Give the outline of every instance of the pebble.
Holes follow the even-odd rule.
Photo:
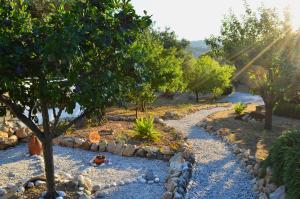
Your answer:
[[[27,187],[30,188],[34,187],[34,183],[32,182],[28,182]]]
[[[7,194],[7,191],[5,189],[1,188],[0,189],[0,196],[3,196]]]
[[[8,177],[13,178],[17,176],[13,173],[13,172],[9,172],[8,175]]]
[[[56,197],[56,199],[63,199],[63,197],[59,196],[60,197]]]
[[[154,180],[155,183],[158,183],[160,180],[157,176]]]
[[[79,187],[79,189],[78,187],[79,191],[83,191],[84,189],[84,187]]]
[[[57,191],[57,194],[62,197],[65,197],[66,195],[67,194],[63,191]]]
[[[145,184],[147,182],[144,178],[142,178],[138,180],[140,181],[140,182]]]
[[[39,186],[43,184],[47,184],[46,183],[45,181],[44,181],[39,180],[35,181],[35,186]]]
[[[12,183],[8,183],[7,186],[8,189],[13,189],[17,186],[16,185]]]
[[[149,184],[153,184],[155,182],[153,180],[149,180],[148,183]]]

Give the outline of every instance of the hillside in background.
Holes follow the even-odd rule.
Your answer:
[[[208,46],[206,45],[204,40],[200,40],[198,41],[190,41],[190,47],[189,45],[188,50],[190,50],[196,58],[197,57],[198,57],[203,54],[209,51],[210,50]]]

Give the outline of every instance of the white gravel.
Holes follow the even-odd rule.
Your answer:
[[[73,175],[84,174],[91,179],[94,185],[108,185],[111,187],[103,189],[103,198],[120,199],[147,199],[160,198],[164,192],[163,183],[167,175],[168,163],[158,160],[149,160],[144,158],[132,157],[124,157],[115,155],[108,153],[101,153],[110,158],[112,164],[99,167],[92,167],[89,162],[93,156],[98,155],[99,153],[77,149],[54,146],[54,157],[56,173],[67,173]],[[26,156],[27,148],[25,144],[21,144],[16,147],[4,151],[0,151],[0,186],[6,186],[8,182],[11,183],[16,183],[25,178],[31,177],[37,174],[41,174],[42,168],[41,160],[39,158]],[[157,175],[160,179],[160,183],[148,184],[144,184],[140,182],[135,182],[137,178],[145,173],[147,169],[152,169],[155,175]],[[10,174],[15,174],[15,177],[9,177]]]
[[[235,156],[230,151],[226,145],[222,142],[210,135],[202,129],[198,128],[195,124],[204,119],[209,115],[215,112],[228,109],[228,108],[220,107],[207,110],[202,110],[178,120],[165,121],[170,125],[186,133],[189,141],[191,142],[196,155],[196,160],[195,167],[189,188],[187,193],[186,198],[191,199],[247,199],[254,199],[256,195],[252,190],[251,177],[239,163]]]

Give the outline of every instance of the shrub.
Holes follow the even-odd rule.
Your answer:
[[[274,114],[281,116],[293,118],[300,119],[300,104],[287,103],[287,102],[285,103],[280,103],[275,107]]]
[[[273,171],[273,179],[277,185],[285,184],[287,188],[287,199],[295,199],[300,198],[300,130],[296,131],[286,131],[275,141],[270,150],[268,158],[264,162],[264,167],[271,166]]]
[[[237,103],[234,107],[235,114],[236,113],[240,115],[244,112],[247,106],[241,102]]]
[[[159,140],[160,134],[160,133],[155,130],[154,127],[154,119],[153,117],[150,117],[146,118],[140,118],[136,119],[135,124],[136,137],[143,139],[149,140],[151,141],[155,141]]]

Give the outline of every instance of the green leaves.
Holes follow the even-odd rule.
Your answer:
[[[195,93],[207,94],[208,93],[214,93],[221,94],[220,90],[224,91],[223,90],[231,85],[231,78],[235,70],[235,66],[226,65],[222,65],[210,57],[208,56],[200,56],[196,61],[192,62],[191,66],[184,71],[187,83],[187,88],[191,91]]]
[[[160,136],[160,133],[155,130],[154,127],[154,119],[153,117],[150,117],[146,118],[142,118],[136,119],[135,123],[133,124],[135,125],[136,137],[141,138],[139,139],[144,139],[152,141],[158,141]]]

